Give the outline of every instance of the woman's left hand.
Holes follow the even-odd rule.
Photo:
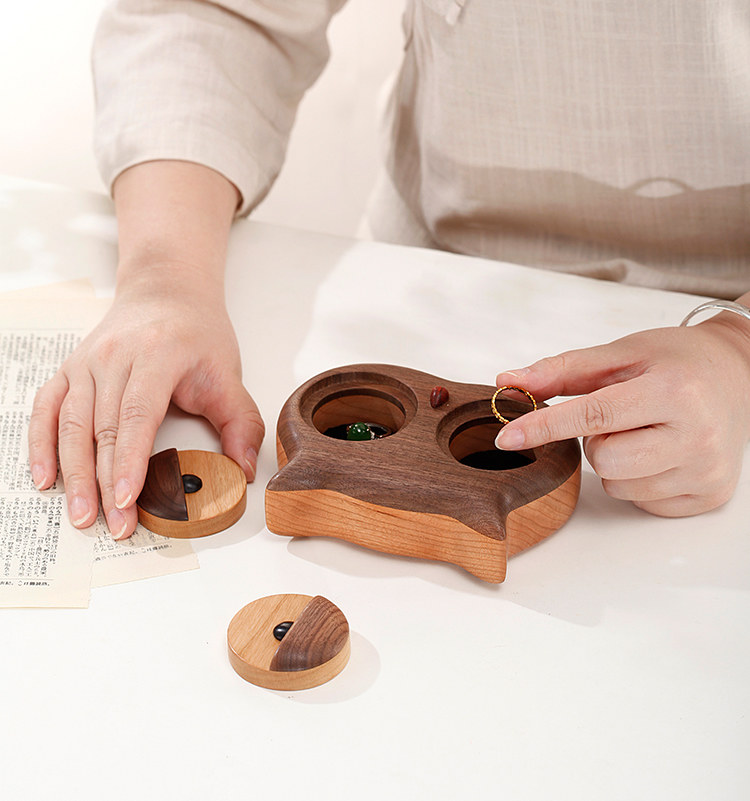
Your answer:
[[[506,425],[497,437],[497,446],[507,450],[525,449],[573,437],[584,437],[584,451],[610,497],[628,500],[652,514],[675,517],[702,513],[723,504],[732,496],[740,474],[746,444],[750,436],[750,324],[725,313],[696,326],[642,331],[606,345],[568,352],[536,362],[530,367],[498,374],[497,386],[520,385],[541,401],[559,395],[581,396],[525,415]]]

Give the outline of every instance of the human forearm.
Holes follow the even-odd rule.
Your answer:
[[[94,148],[99,169],[107,187],[131,164],[155,158],[205,164],[229,178],[242,192],[242,213],[247,213],[266,194],[281,167],[299,100],[323,69],[328,57],[327,25],[344,0],[309,0],[293,3],[269,3],[262,0],[181,0],[115,0],[106,4],[97,27],[92,56],[96,105]]]
[[[29,428],[30,463],[35,484],[42,490],[51,484],[56,474],[55,445],[65,482],[71,520],[80,528],[92,524],[98,510],[97,487],[111,533],[119,539],[131,534],[136,524],[135,501],[142,487],[156,432],[171,401],[189,413],[203,415],[220,433],[223,451],[241,465],[249,481],[254,477],[257,454],[263,435],[263,424],[256,406],[241,383],[241,362],[237,341],[225,307],[223,277],[228,235],[238,196],[232,184],[211,169],[183,162],[148,162],[126,171],[117,180],[114,191],[120,230],[120,254],[115,301],[105,318],[66,361],[56,375],[38,392]]]
[[[237,189],[222,175],[200,164],[178,161],[153,161],[137,165],[123,172],[114,183],[113,190],[118,222],[119,258],[117,277],[117,292],[158,288],[163,283],[175,290],[195,286],[202,291],[223,292],[223,276],[229,230],[240,197]]]

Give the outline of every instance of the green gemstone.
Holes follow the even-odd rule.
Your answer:
[[[351,424],[347,428],[347,440],[358,441],[370,440],[375,438],[371,429],[365,422],[359,422]]]

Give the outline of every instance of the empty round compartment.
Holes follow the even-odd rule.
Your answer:
[[[534,462],[536,458],[533,450],[517,451],[502,451],[494,445],[495,439],[501,428],[500,424],[493,416],[468,421],[457,427],[450,437],[448,445],[450,452],[457,461],[467,466],[483,470],[508,470],[523,467]]]

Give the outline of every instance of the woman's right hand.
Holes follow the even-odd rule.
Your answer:
[[[70,517],[77,528],[93,524],[98,511],[97,481],[108,526],[115,540],[130,536],[138,522],[135,502],[141,490],[157,430],[171,401],[186,412],[204,416],[220,434],[223,451],[243,468],[249,482],[253,480],[264,427],[255,403],[242,384],[238,344],[223,301],[223,286],[188,264],[153,264],[139,274],[143,278],[120,289],[109,313],[66,361],[56,375],[40,389],[36,398],[29,428],[29,453],[33,480],[40,490],[53,484],[57,471],[56,448],[64,480]]]

